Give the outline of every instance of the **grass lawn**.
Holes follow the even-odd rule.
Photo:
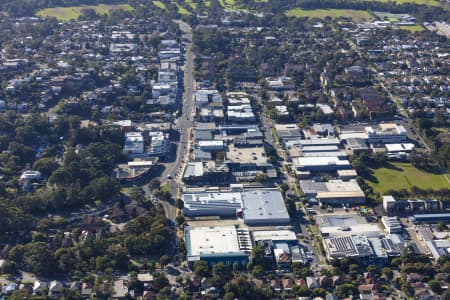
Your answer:
[[[399,28],[403,30],[407,30],[411,32],[420,32],[425,30],[425,28],[421,25],[414,25],[410,26],[399,26]]]
[[[127,4],[117,5],[110,5],[100,4],[93,6],[89,5],[83,6],[61,7],[49,8],[44,9],[37,12],[36,15],[42,17],[56,17],[60,21],[65,21],[74,20],[83,14],[83,10],[87,9],[91,9],[95,10],[99,14],[106,14],[110,12],[108,11],[121,9],[129,11],[133,8]]]
[[[397,22],[399,17],[400,17],[406,14],[397,14],[385,12],[374,12],[375,15],[382,20],[385,20],[393,22]]]
[[[197,10],[197,3],[196,3],[191,0],[185,0],[185,3],[189,5],[194,11]]]
[[[317,9],[309,10],[298,8],[293,9],[289,10],[284,13],[288,16],[300,17],[319,18],[323,19],[328,16],[332,18],[344,17],[351,18],[355,21],[358,22],[366,20],[372,20],[373,16],[367,11],[360,10],[342,9]]]
[[[236,2],[235,0],[219,0],[220,5],[224,8],[229,9],[237,9]]]
[[[175,6],[176,5],[178,9],[178,13],[183,15],[187,15],[190,14],[188,10],[179,4],[175,2]]]
[[[170,184],[166,183],[167,184],[161,185],[160,190],[165,193],[171,193],[171,191]]]
[[[167,8],[165,4],[163,2],[159,1],[155,1],[151,2],[157,7],[164,10],[167,10]]]
[[[435,0],[377,0],[375,1],[384,2],[394,2],[398,4],[409,3],[414,3],[419,5],[438,6],[442,6],[442,5],[439,1]]]
[[[367,182],[371,185],[375,192],[379,192],[381,194],[389,190],[399,190],[404,188],[408,190],[413,186],[416,186],[423,189],[429,189],[429,188],[437,190],[443,188],[449,188],[450,184],[446,180],[444,176],[425,172],[414,167],[408,163],[400,163],[396,162],[391,164],[392,167],[384,167],[376,169],[372,169],[373,175],[376,179]]]

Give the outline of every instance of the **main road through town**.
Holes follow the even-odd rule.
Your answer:
[[[185,164],[187,161],[191,145],[190,140],[194,116],[194,102],[195,82],[193,76],[193,67],[194,55],[191,49],[193,35],[191,27],[187,23],[177,20],[176,22],[179,26],[182,33],[182,39],[186,50],[185,54],[184,75],[184,93],[182,98],[181,111],[181,115],[174,120],[174,127],[179,133],[179,140],[177,143],[175,159],[172,162],[164,164],[164,169],[161,174],[160,179],[163,184],[169,184],[173,198],[177,197],[179,186],[180,188],[182,174]],[[165,201],[161,201],[169,220],[175,220],[176,214],[176,210],[174,203],[170,203]],[[151,194],[147,184],[143,188],[147,195]]]

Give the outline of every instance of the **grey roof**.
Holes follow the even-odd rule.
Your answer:
[[[194,140],[198,141],[199,140],[211,140],[213,139],[213,135],[211,130],[196,130],[194,133]]]
[[[363,150],[368,149],[368,148],[367,144],[365,140],[361,138],[350,138],[345,142],[347,142],[347,146],[353,149],[358,149]]]
[[[244,223],[249,224],[285,224],[289,222],[289,215],[286,208],[281,192],[277,190],[259,190],[255,191],[247,191],[242,193],[243,213]]]
[[[214,122],[197,122],[195,128],[196,126],[196,130],[215,130],[216,128],[216,126]]]
[[[328,189],[326,185],[326,182],[316,182],[312,180],[301,180],[299,181],[300,185],[301,190],[302,188],[303,193],[307,195],[310,194],[316,194],[319,192],[324,192],[328,191]]]
[[[204,151],[200,149],[195,149],[194,152],[194,156],[195,160],[200,161],[202,161],[211,160],[212,158],[211,152]]]

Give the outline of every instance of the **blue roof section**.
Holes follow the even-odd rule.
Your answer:
[[[411,217],[411,220],[420,222],[421,221],[443,221],[450,220],[450,213],[442,213],[440,214],[416,214]]]

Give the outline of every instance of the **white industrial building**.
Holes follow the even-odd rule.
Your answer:
[[[249,231],[245,229],[238,229],[233,226],[223,226],[219,227],[186,227],[184,234],[186,243],[187,255],[187,262],[192,263],[203,260],[211,264],[215,264],[221,262],[230,265],[237,263],[245,266],[249,260],[249,255],[251,251],[252,247]]]
[[[262,230],[252,231],[252,233],[253,241],[256,243],[264,241],[279,242],[293,243],[296,244],[297,242],[297,238],[295,233],[293,230],[285,229],[281,229],[279,230]]]
[[[406,130],[403,125],[398,125],[394,123],[384,123],[379,125],[377,128],[374,128],[369,126],[364,129],[367,134],[369,143],[372,144],[384,144],[401,143],[406,141]]]
[[[198,142],[198,144],[199,148],[204,151],[218,151],[223,149],[224,147],[224,142],[220,140],[202,140]]]
[[[335,259],[340,259],[345,257],[350,258],[356,258],[366,260],[371,260],[375,255],[367,237],[363,235],[345,235],[347,236],[329,237],[323,239],[323,243],[327,258],[330,260]]]
[[[180,198],[184,203],[183,214],[189,217],[214,216],[225,217],[241,217],[246,225],[284,225],[289,223],[290,219],[281,192],[274,189],[260,189],[262,190],[238,191],[212,192],[183,193]]]
[[[400,233],[402,232],[402,225],[400,221],[397,217],[394,217],[382,216],[381,221],[385,229],[385,233],[387,234]]]
[[[368,237],[381,237],[381,232],[380,227],[375,223],[368,223],[364,217],[362,217],[355,213],[348,213],[344,215],[329,214],[321,215],[316,217],[316,222],[323,237],[333,237],[353,235],[364,235]]]
[[[408,153],[414,150],[415,146],[414,144],[410,143],[398,143],[396,144],[385,144],[385,148],[388,153],[396,153],[403,152]]]
[[[297,171],[322,172],[334,172],[338,170],[348,169],[352,169],[350,162],[346,159],[338,159],[340,158],[335,156],[331,157],[325,157],[311,156],[313,157],[307,156],[309,157],[298,157],[293,159],[293,165]]]
[[[236,217],[237,211],[242,208],[242,196],[240,192],[201,192],[197,193],[184,193],[181,195],[181,199],[184,203],[183,214],[189,217],[209,216],[232,217]]]
[[[273,225],[277,224],[282,225],[290,223],[290,218],[281,192],[277,190],[254,190],[242,192],[242,216],[246,225]]]
[[[357,204],[365,202],[365,194],[361,189],[358,183],[354,178],[348,181],[344,181],[340,179],[336,179],[334,180],[330,180],[326,182],[310,180],[299,180],[300,187],[305,196],[312,198],[315,198],[324,204]]]

